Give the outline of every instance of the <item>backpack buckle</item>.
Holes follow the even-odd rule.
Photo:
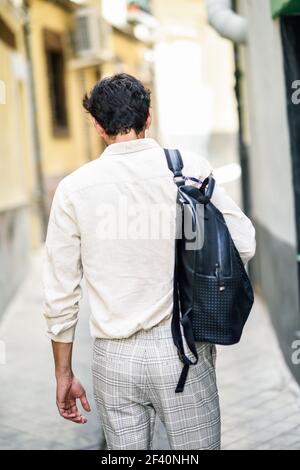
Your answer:
[[[182,175],[175,175],[173,178],[174,183],[177,185],[181,183],[184,183],[185,181],[185,177]]]
[[[184,363],[183,357],[182,353],[178,350],[177,351],[178,355],[181,362]]]

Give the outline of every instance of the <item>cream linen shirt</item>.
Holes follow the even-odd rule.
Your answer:
[[[48,228],[43,276],[44,292],[44,312],[48,326],[47,335],[56,342],[73,342],[78,316],[82,277],[84,276],[91,310],[90,327],[92,336],[99,338],[125,338],[142,329],[147,330],[171,316],[173,291],[174,243],[174,211],[176,199],[176,189],[161,146],[154,139],[147,138],[109,145],[99,158],[86,164],[66,177],[59,183],[53,200]],[[221,187],[216,186],[212,201],[224,215],[232,237],[245,263],[255,254],[255,231],[251,222]],[[206,159],[187,153],[183,153],[184,174],[204,178],[213,170]],[[163,208],[161,214],[156,208]]]

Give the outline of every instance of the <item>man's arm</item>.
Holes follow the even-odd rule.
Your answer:
[[[61,416],[76,423],[83,424],[87,421],[78,410],[76,400],[79,399],[84,409],[91,411],[83,388],[72,372],[72,349],[79,308],[79,302],[81,295],[80,283],[82,278],[80,235],[73,208],[60,183],[56,191],[51,208],[46,243],[46,250],[43,274],[45,309],[44,314],[48,324],[47,336],[52,340],[52,344],[55,364],[55,372],[57,383],[57,395],[56,399],[59,412]]]
[[[216,184],[212,199],[212,203],[222,212],[231,236],[244,264],[246,264],[255,254],[256,248],[255,229],[251,221],[227,193],[223,187]],[[213,173],[213,169],[209,162],[204,158],[200,158],[200,165],[201,171],[200,177],[203,181],[209,174]],[[199,159],[197,159],[197,167],[199,164]]]
[[[72,369],[72,353],[73,343],[63,343],[52,341],[52,345],[55,364],[55,372],[57,383],[56,401],[59,413],[64,418],[79,424],[85,424],[88,420],[79,412],[77,405],[76,400],[79,399],[84,410],[90,412],[90,406],[87,399],[85,391],[80,383],[73,374]]]
[[[255,255],[256,247],[255,229],[251,221],[231,198],[226,192],[224,188],[216,185],[212,199],[212,203],[222,212],[231,236],[244,264],[246,264]]]

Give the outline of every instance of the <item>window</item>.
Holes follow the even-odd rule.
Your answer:
[[[16,40],[15,35],[11,29],[9,27],[0,16],[0,40],[2,40],[5,44],[14,49],[16,49]]]
[[[61,35],[45,29],[44,36],[45,52],[46,56],[48,76],[48,81],[49,95],[52,119],[52,128],[54,136],[64,136],[68,134],[68,126],[65,87],[64,78],[65,78],[64,69],[64,56]]]

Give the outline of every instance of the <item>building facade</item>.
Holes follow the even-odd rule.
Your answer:
[[[0,313],[2,313],[25,274],[31,246],[37,244],[40,236],[37,197],[37,181],[34,162],[30,121],[30,104],[25,41],[24,40],[22,15],[9,1],[0,2],[0,127],[1,131],[0,148],[0,263],[1,267],[0,280]]]
[[[236,202],[240,204],[240,174],[238,160],[238,125],[234,87],[234,57],[232,44],[220,38],[208,24],[204,0],[163,0],[152,0],[152,8],[159,25],[159,33],[155,47],[155,74],[160,138],[163,145],[190,151],[196,155],[208,158],[214,169],[219,182],[223,184]]]
[[[59,180],[76,168],[99,155],[101,144],[94,132],[91,123],[82,111],[81,100],[83,96],[101,76],[101,67],[103,59],[97,56],[97,51],[86,54],[82,60],[81,51],[77,54],[75,43],[76,39],[77,15],[78,7],[71,2],[64,0],[55,2],[42,0],[31,0],[28,7],[30,37],[36,104],[38,139],[39,137],[42,170],[44,179],[46,204],[48,210],[55,189]],[[88,5],[87,15],[79,17],[87,21],[91,18],[91,14],[100,15],[95,7]]]
[[[260,2],[259,9],[255,0],[238,0],[237,5],[237,12],[247,19],[248,39],[246,46],[238,46],[238,62],[242,110],[242,131],[248,155],[250,213],[255,222],[257,233],[257,254],[252,265],[252,273],[255,283],[267,302],[273,323],[285,358],[296,378],[300,383],[300,369],[294,354],[299,344],[300,333],[299,290],[300,192],[300,147],[297,126],[299,122],[300,112],[297,90],[300,84],[296,79],[300,77],[299,40],[300,14],[300,1],[265,0]]]
[[[146,51],[152,46],[149,38],[142,38],[135,34],[136,27],[143,22],[143,15],[150,16],[145,6],[136,2],[125,2],[125,21],[122,27],[110,24],[103,16],[101,0],[87,0],[79,3],[68,0],[2,0],[0,4],[0,123],[1,130],[0,151],[0,263],[2,268],[0,275],[0,318],[26,273],[32,248],[38,247],[44,238],[52,197],[59,181],[66,175],[91,159],[97,158],[103,149],[103,144],[94,129],[92,121],[84,111],[81,104],[83,97],[101,77],[123,71],[139,76],[152,88],[152,78]]]

